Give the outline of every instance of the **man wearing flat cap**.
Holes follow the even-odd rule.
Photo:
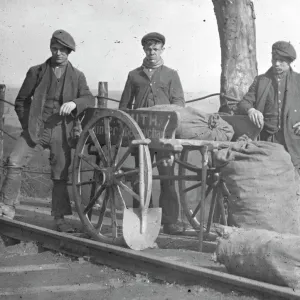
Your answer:
[[[289,42],[279,41],[272,45],[272,67],[264,74],[257,76],[246,94],[238,105],[238,109],[239,113],[248,115],[252,122],[262,129],[260,136],[260,140],[281,143],[290,154],[294,165],[298,170],[300,167],[300,74],[293,71],[290,65],[296,58],[296,52],[293,46]]]
[[[161,56],[164,50],[165,38],[162,34],[156,32],[152,32],[145,35],[141,41],[145,55],[142,65],[129,73],[121,99],[119,109],[135,109],[147,107],[151,107],[155,105],[172,104],[184,107],[185,103],[183,89],[178,75],[176,71],[165,66]],[[159,201],[162,208],[162,221],[165,233],[174,234],[181,233],[183,228],[177,220],[179,204],[173,181],[161,181],[161,193]],[[158,167],[159,174],[165,175],[173,173],[172,167],[168,167],[160,165]],[[157,153],[156,160],[160,160],[162,153]],[[151,153],[152,159],[154,158],[154,153]],[[137,157],[136,158],[136,164],[138,164]]]
[[[21,184],[21,174],[23,167],[27,166],[34,155],[46,148],[50,150],[51,178],[53,182],[52,195],[52,211],[58,231],[70,232],[74,229],[65,221],[64,216],[72,214],[69,197],[67,189],[68,171],[71,161],[71,148],[74,141],[73,137],[75,120],[87,107],[93,106],[94,98],[87,85],[84,74],[72,66],[68,59],[69,54],[75,50],[75,41],[69,33],[63,30],[58,30],[53,33],[50,44],[51,57],[42,64],[31,67],[28,72],[15,101],[15,109],[23,130],[7,160],[7,174],[0,193],[0,215],[14,219],[16,199],[19,193]]]

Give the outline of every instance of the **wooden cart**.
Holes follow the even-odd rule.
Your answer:
[[[213,157],[213,152],[233,142],[204,141],[200,140],[181,140],[175,139],[175,132],[180,122],[180,116],[177,112],[168,111],[130,110],[125,111],[105,108],[88,108],[84,120],[88,120],[81,134],[74,154],[73,167],[73,190],[76,207],[80,218],[87,232],[96,240],[107,243],[119,245],[126,245],[132,249],[141,250],[152,246],[159,234],[161,219],[161,208],[149,206],[152,189],[152,180],[170,179],[178,181],[179,196],[182,208],[188,221],[198,233],[200,252],[206,233],[209,233],[216,202],[221,209],[222,222],[226,223],[223,200],[228,194],[225,184],[220,180],[219,171],[208,157]],[[248,116],[223,116],[234,128],[236,137],[245,134],[252,138],[256,137],[260,131],[249,121]],[[152,170],[160,163],[170,160],[170,155],[175,157],[174,162],[176,172],[174,176],[167,176],[153,175]],[[152,162],[150,156],[150,149],[157,151],[165,151],[166,157],[160,161]],[[81,190],[86,185],[92,185],[92,195],[88,202],[83,198]],[[212,197],[207,224],[204,224],[205,218],[205,202],[211,192]],[[200,153],[197,164],[188,163],[189,156],[192,151]],[[197,194],[199,198],[194,208],[189,205],[189,193]],[[84,171],[93,171],[93,178],[89,180],[83,180]],[[130,201],[133,197],[138,200],[140,207],[133,209]],[[134,157],[138,157],[138,167],[134,163]],[[196,189],[201,189],[199,194]]]

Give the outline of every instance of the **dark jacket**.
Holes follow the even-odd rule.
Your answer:
[[[45,76],[51,67],[50,64],[50,58],[44,63],[30,68],[22,85],[15,102],[15,110],[17,114],[23,130],[28,130],[31,139],[35,144],[42,134],[44,125],[42,114],[49,84],[49,76]],[[88,88],[84,74],[73,66],[69,61],[66,70],[66,71],[62,97],[63,103],[73,101],[76,103],[76,108],[71,115],[65,117],[67,141],[71,140],[71,134],[74,124],[74,119],[88,107],[94,106],[94,97]]]
[[[166,104],[175,104],[181,106],[185,105],[184,95],[181,83],[178,75],[176,71],[163,65],[154,72],[151,81],[142,68],[140,67],[130,72],[123,92],[119,106],[120,109],[132,108],[136,109],[146,106],[147,98],[152,89],[155,105]]]
[[[293,163],[296,167],[300,167],[300,136],[296,135],[292,127],[298,122],[300,122],[300,75],[291,69],[287,78],[287,87],[284,100],[283,120],[282,121],[284,137],[287,149],[291,156]],[[247,114],[248,109],[253,107],[263,113],[268,93],[272,80],[272,74],[270,70],[269,71],[256,77],[248,92],[238,104],[238,111],[242,114]]]

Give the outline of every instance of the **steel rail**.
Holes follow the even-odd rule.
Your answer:
[[[300,290],[293,290],[290,288],[277,286],[233,275],[227,273],[193,265],[189,265],[183,262],[169,261],[164,258],[156,256],[148,252],[141,252],[77,237],[32,225],[19,221],[0,218],[0,234],[19,240],[26,241],[34,241],[39,243],[42,247],[76,256],[86,256],[90,257],[92,261],[112,267],[138,273],[146,273],[155,278],[172,282],[180,280],[181,277],[186,281],[202,284],[205,281],[216,285],[216,287],[221,284],[229,285],[245,291],[254,291],[264,295],[271,299],[276,296],[291,299],[300,299]]]

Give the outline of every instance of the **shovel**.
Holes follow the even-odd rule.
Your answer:
[[[145,199],[145,173],[146,171],[150,181],[151,182],[146,185],[151,187],[152,179],[152,169],[145,170],[144,161],[144,145],[139,145],[139,184],[140,206],[139,208],[124,208],[123,217],[123,236],[126,243],[128,247],[134,250],[143,250],[153,246],[155,241],[159,234],[161,224],[161,220],[162,214],[161,208],[148,208],[151,194],[149,189],[147,195],[147,199]],[[151,160],[148,165],[149,165],[151,169]]]
[[[150,247],[154,247],[154,243],[158,236],[160,231],[162,213],[160,208],[151,208],[147,210],[145,208],[143,211],[139,208],[135,209],[131,208],[126,208],[128,209],[124,209],[123,220],[123,236],[127,246],[134,250],[143,250]],[[141,224],[144,223],[144,225]]]

